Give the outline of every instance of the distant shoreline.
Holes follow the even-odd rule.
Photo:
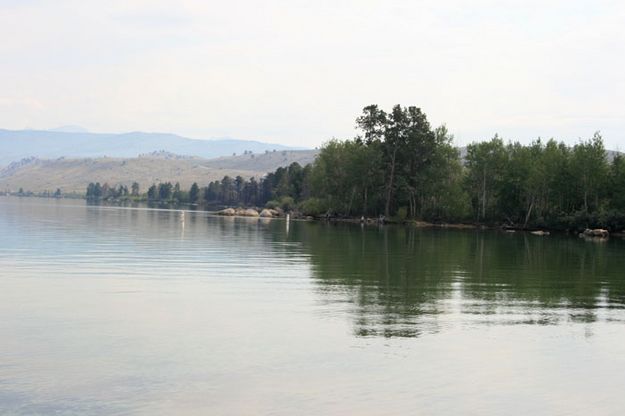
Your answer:
[[[503,224],[457,223],[442,222],[438,223],[414,220],[399,221],[392,219],[381,222],[377,218],[343,217],[306,216],[295,212],[288,212],[289,216],[288,221],[361,225],[370,227],[377,226],[395,226],[425,229],[453,230],[498,231],[513,234],[513,233],[534,234],[538,236],[563,235],[576,237],[584,230],[564,230],[549,228],[515,227]],[[159,211],[200,213],[219,218],[244,218],[250,220],[255,219],[265,221],[275,220],[282,221],[287,221],[286,215],[266,217],[243,215],[224,215],[219,213],[226,209],[253,209],[261,212],[257,207],[244,208],[240,207],[215,206],[209,207],[202,204],[176,203],[149,203],[145,200],[95,201],[90,201],[83,196],[69,197],[60,197],[33,195],[9,195],[5,193],[0,193],[0,197],[19,198],[70,200],[85,200],[87,206],[106,208],[129,209]],[[621,238],[625,237],[625,232],[612,231],[609,236]],[[598,239],[595,241],[604,241],[607,239]]]

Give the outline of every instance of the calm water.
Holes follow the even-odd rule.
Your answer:
[[[135,415],[461,415],[622,415],[625,401],[625,242],[592,243],[572,238],[466,231],[420,230],[398,227],[362,228],[358,225],[332,225],[237,218],[218,218],[199,212],[144,210],[87,206],[81,201],[0,198],[0,414],[33,415]]]

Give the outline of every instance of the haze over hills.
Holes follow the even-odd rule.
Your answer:
[[[89,182],[108,183],[113,186],[121,184],[129,186],[136,180],[144,190],[153,183],[164,182],[180,182],[181,186],[189,187],[194,181],[203,186],[211,181],[220,179],[225,176],[260,177],[278,168],[296,162],[303,166],[313,161],[318,150],[297,150],[284,146],[254,141],[227,139],[211,140],[194,140],[172,134],[138,132],[121,134],[91,133],[78,126],[63,126],[52,131],[30,130],[0,130],[0,192],[16,191],[20,188],[37,193],[59,189],[66,193],[77,192],[82,194]],[[467,148],[463,147],[458,149],[463,160],[466,155]],[[608,151],[607,156],[610,162],[618,152]]]
[[[46,130],[49,131],[62,132],[71,133],[88,133],[90,132],[86,129],[80,126],[74,125],[65,125],[54,128]],[[31,129],[25,129],[28,130],[33,130]]]
[[[7,191],[16,192],[19,188],[37,193],[55,190],[59,188],[65,193],[84,193],[89,182],[107,183],[112,186],[121,185],[130,186],[135,181],[139,183],[143,192],[153,183],[166,182],[179,182],[183,188],[189,188],[194,181],[202,187],[215,180],[220,180],[227,175],[232,177],[241,176],[247,179],[251,177],[259,178],[281,166],[287,166],[294,162],[304,165],[312,162],[317,154],[316,150],[291,151],[284,150],[272,152],[207,159],[197,157],[176,155],[168,152],[155,152],[133,158],[60,158],[55,160],[31,158],[12,163],[0,171],[0,192]]]
[[[212,158],[242,153],[246,151],[254,153],[277,150],[296,150],[300,148],[249,140],[240,140],[228,138],[207,140],[191,139],[173,134],[136,132],[119,134],[91,133],[78,126],[64,126],[53,130],[0,130],[0,167],[25,158],[55,159],[60,157],[73,158],[95,158],[99,157],[128,158],[161,150],[181,155],[187,155],[205,158]]]

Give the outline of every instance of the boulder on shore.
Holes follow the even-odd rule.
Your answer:
[[[238,214],[238,215],[250,217],[259,217],[259,213],[254,209],[242,209]]]
[[[547,231],[539,230],[535,231],[532,231],[531,234],[539,236],[546,236],[551,234]]]
[[[233,216],[237,213],[236,212],[233,208],[227,208],[222,210],[221,210],[216,213],[218,215],[229,216]]]
[[[272,210],[268,209],[264,209],[259,213],[260,217],[267,218],[273,218],[274,216]]]
[[[603,229],[588,229],[584,230],[583,235],[588,237],[603,238],[607,238],[609,237],[609,233],[607,230]]]
[[[254,209],[250,209],[236,208],[238,209],[230,208],[226,208],[216,213],[217,215],[230,216],[239,216],[254,217],[258,217],[259,213]]]

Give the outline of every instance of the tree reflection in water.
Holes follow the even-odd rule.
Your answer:
[[[346,224],[302,224],[291,229],[288,240],[302,243],[305,252],[309,253],[314,278],[322,301],[348,312],[353,316],[354,334],[361,336],[414,337],[438,332],[452,326],[497,325],[554,325],[569,322],[624,321],[625,288],[623,242],[614,240],[604,244],[591,243],[568,236],[539,237],[522,233],[508,234],[494,231],[428,230],[405,227],[362,227]]]

